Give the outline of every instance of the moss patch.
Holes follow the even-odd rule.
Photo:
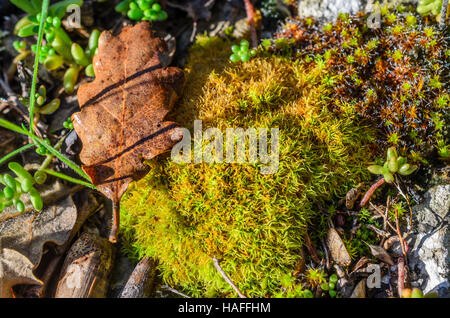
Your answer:
[[[374,140],[374,132],[359,122],[352,113],[334,114],[324,107],[324,100],[329,92],[323,83],[322,69],[303,66],[299,63],[280,57],[257,57],[246,63],[229,63],[230,43],[217,38],[200,38],[191,50],[187,68],[187,84],[183,98],[171,117],[183,126],[192,129],[194,119],[202,119],[204,129],[215,126],[224,132],[226,128],[268,127],[280,129],[280,160],[278,172],[272,175],[260,174],[260,164],[177,164],[166,158],[150,161],[151,172],[142,180],[132,185],[122,200],[122,228],[124,236],[130,243],[130,252],[137,256],[152,256],[160,261],[159,269],[165,281],[194,296],[235,296],[234,292],[215,269],[210,257],[214,256],[222,260],[221,265],[241,290],[249,296],[271,296],[279,291],[287,277],[291,277],[300,256],[305,231],[309,230],[312,236],[319,235],[323,229],[317,222],[324,217],[330,201],[346,193],[349,188],[369,178],[366,166],[371,157],[367,146]]]

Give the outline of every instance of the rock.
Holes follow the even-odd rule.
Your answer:
[[[348,13],[353,14],[359,11],[372,12],[376,1],[366,0],[299,0],[298,5],[298,13],[300,17],[312,17],[330,22],[336,19],[339,13]],[[414,4],[418,3],[418,0],[389,0],[389,7],[395,7],[401,4]],[[380,1],[381,4],[386,1]]]
[[[450,216],[450,185],[438,185],[431,188],[425,195],[425,202],[419,205],[413,207],[414,227],[416,232],[411,237],[409,263],[412,273],[413,286],[421,288],[424,293],[432,291],[438,292],[440,297],[450,297],[450,232],[449,228]]]

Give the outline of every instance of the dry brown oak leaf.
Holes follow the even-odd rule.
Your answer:
[[[94,81],[80,86],[77,94],[81,111],[72,115],[73,126],[83,144],[80,158],[83,164],[83,169],[100,191],[107,197],[113,201],[114,211],[113,223],[109,240],[116,243],[119,226],[119,212],[120,199],[131,181],[139,179],[147,173],[149,168],[142,162],[170,150],[180,137],[177,125],[173,122],[163,120],[181,94],[184,82],[184,72],[177,67],[167,67],[169,60],[169,53],[165,41],[155,36],[150,29],[150,24],[146,21],[133,26],[125,26],[117,37],[105,30],[99,38],[98,51],[93,60],[94,71],[96,76]]]

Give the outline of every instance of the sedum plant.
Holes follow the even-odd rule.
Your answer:
[[[34,208],[39,211],[43,208],[43,201],[38,191],[32,186],[36,183],[40,183],[42,180],[39,175],[35,178],[17,162],[10,162],[7,167],[17,176],[15,178],[9,174],[0,174],[0,184],[4,185],[3,191],[0,191],[0,213],[6,208],[13,205],[19,213],[25,211],[25,205],[21,199],[23,194],[28,194],[31,202]]]
[[[65,66],[67,66],[63,79],[63,83],[66,93],[72,94],[80,72],[83,68],[87,76],[95,76],[92,64],[92,59],[96,52],[100,32],[95,29],[91,32],[87,46],[83,49],[78,43],[73,42],[62,26],[61,21],[66,12],[66,8],[70,5],[74,5],[82,6],[83,0],[64,0],[56,3],[50,6],[46,20],[44,31],[45,44],[40,49],[41,53],[38,61],[49,71],[53,71]],[[21,37],[25,37],[34,36],[38,34],[41,19],[40,8],[42,5],[42,0],[16,0],[12,2],[20,8],[28,13],[15,25],[15,33]],[[26,57],[28,51],[23,41],[19,42],[16,49],[21,53],[16,59],[22,59]],[[36,54],[37,45],[32,45],[31,50]],[[39,5],[39,10],[34,9]]]
[[[115,8],[116,11],[128,16],[131,20],[140,21],[149,21],[153,22],[158,21],[163,21],[167,19],[167,13],[162,9],[160,4],[155,0],[139,0],[135,1],[131,0],[124,0],[119,3]]]
[[[0,175],[0,184],[4,187],[0,192],[0,213],[6,208],[12,206],[19,212],[23,212],[26,206],[22,200],[24,195],[28,195],[32,206],[37,210],[41,210],[44,206],[36,185],[45,183],[48,174],[52,175],[70,182],[80,184],[93,189],[96,189],[87,175],[78,165],[63,155],[59,150],[65,138],[61,138],[55,145],[52,145],[49,139],[40,137],[35,134],[35,117],[40,113],[50,112],[60,103],[55,100],[44,106],[46,96],[45,87],[41,86],[38,92],[36,92],[36,85],[40,54],[41,54],[44,29],[47,22],[46,16],[49,8],[49,0],[38,1],[41,6],[41,16],[44,17],[40,22],[38,31],[36,51],[29,101],[29,125],[28,130],[25,125],[19,126],[0,117],[0,127],[4,128],[27,137],[29,143],[0,158],[0,166],[9,161],[17,155],[32,148],[36,148],[37,153],[45,158],[33,176],[17,162],[9,162],[8,167],[11,173],[4,174]],[[50,164],[55,157],[63,162],[82,178],[80,179],[74,178],[59,172],[54,171],[48,168]],[[17,177],[12,177],[13,173]]]
[[[241,61],[242,62],[247,62],[249,61],[251,57],[255,56],[257,52],[256,49],[249,49],[249,42],[246,40],[242,40],[239,45],[232,45],[231,50],[232,48],[232,54],[230,57],[230,61],[234,63]]]
[[[418,168],[416,165],[412,165],[407,162],[407,158],[398,155],[395,147],[390,147],[387,151],[386,162],[382,165],[372,165],[367,168],[371,173],[379,175],[383,175],[384,178],[387,183],[392,183],[394,180],[394,174],[397,173],[404,176],[407,176],[411,174]]]

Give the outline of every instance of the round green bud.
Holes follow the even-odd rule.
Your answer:
[[[30,196],[30,200],[34,208],[39,211],[42,210],[43,206],[43,201],[38,191],[34,188],[32,188],[29,193]]]
[[[237,54],[238,53],[240,52],[240,46],[236,45],[233,45],[231,48],[232,52]]]
[[[128,11],[127,15],[130,19],[135,20],[140,20],[143,16],[143,11],[138,8],[134,9],[132,9]]]
[[[240,62],[240,56],[236,54],[232,54],[230,57],[230,61],[234,63],[238,62],[239,60]]]
[[[136,2],[130,2],[129,4],[129,8],[132,10],[139,9],[139,8]]]
[[[3,189],[3,194],[5,198],[5,199],[9,200],[7,199],[12,199],[14,196],[15,192],[11,187],[7,186]]]
[[[161,9],[161,5],[157,3],[156,3],[152,5],[152,10],[156,11],[160,11]]]
[[[55,16],[52,20],[52,24],[55,28],[59,28],[61,26],[61,22],[60,18],[56,17]]]
[[[240,58],[242,62],[248,62],[250,60],[250,56],[246,51],[244,54],[243,52],[240,56]]]
[[[17,200],[16,204],[15,202],[15,207],[19,213],[23,213],[25,209],[25,205],[24,204],[21,200]]]
[[[243,40],[240,42],[240,46],[243,47],[247,47],[248,49],[249,45],[249,42],[247,40]]]
[[[34,175],[34,179],[37,184],[43,184],[45,183],[47,178],[47,174],[45,172],[41,171],[37,170]]]
[[[338,280],[338,276],[336,274],[332,274],[329,279],[330,282],[334,284],[336,284]]]
[[[306,298],[313,298],[313,294],[312,293],[309,289],[305,289],[303,292],[303,297]]]
[[[423,294],[421,290],[417,288],[413,288],[411,292],[411,298],[423,298]]]

